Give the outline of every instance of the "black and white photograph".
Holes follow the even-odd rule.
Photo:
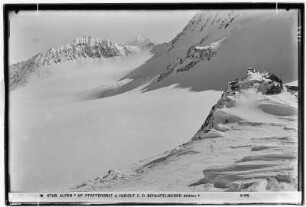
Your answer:
[[[9,204],[64,203],[88,203],[99,204],[132,203],[153,204],[159,203],[212,204],[235,203],[301,204],[303,187],[303,96],[304,76],[303,49],[304,3],[272,3],[264,5],[260,4],[124,4],[68,5],[53,4],[3,5],[7,15],[4,23],[7,65],[4,69],[6,81],[6,161],[6,182]]]

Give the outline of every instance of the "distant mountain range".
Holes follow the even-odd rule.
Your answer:
[[[69,43],[63,46],[53,47],[46,51],[38,53],[29,59],[25,61],[19,62],[10,66],[9,68],[10,72],[10,90],[12,90],[27,84],[30,76],[34,74],[39,76],[43,76],[45,74],[44,71],[40,71],[40,68],[47,65],[58,64],[69,61],[78,60],[84,58],[98,59],[99,58],[108,58],[118,56],[126,56],[136,52],[140,52],[142,50],[151,48],[154,44],[148,39],[137,38],[129,43],[123,45],[107,40],[103,40],[89,36],[83,36],[73,40]]]

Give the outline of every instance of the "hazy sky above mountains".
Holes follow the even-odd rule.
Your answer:
[[[108,39],[120,43],[124,43],[128,40],[134,39],[138,35],[149,38],[156,43],[168,42],[178,34],[188,22],[198,11],[53,11],[26,11],[28,12],[11,13],[10,18],[10,64],[27,59],[39,52],[46,50],[52,47],[63,45],[77,37],[87,35],[103,39]]]

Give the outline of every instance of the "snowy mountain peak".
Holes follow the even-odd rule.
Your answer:
[[[64,62],[76,60],[84,58],[98,59],[99,58],[108,58],[118,56],[125,56],[138,51],[134,48],[116,43],[108,40],[103,40],[89,36],[83,36],[75,39],[65,45],[60,46],[51,48],[46,51],[37,54],[31,58],[25,61],[14,64],[10,66],[10,89],[14,89],[21,86],[26,85],[28,81],[32,75],[38,75],[40,78],[41,71],[38,69],[47,65],[63,63]]]
[[[226,37],[230,33],[230,29],[233,24],[244,14],[238,11],[203,11],[196,14],[188,23],[184,28],[169,44],[170,45],[169,50],[170,51],[176,48],[186,47],[190,45],[201,45],[204,43],[209,43]]]
[[[143,36],[139,35],[133,40],[129,41],[126,42],[126,45],[137,46],[142,46],[140,47],[148,46],[152,46],[154,45],[150,39],[142,37]]]
[[[111,44],[120,45],[117,43],[109,41],[111,40],[104,39],[100,39],[95,37],[89,36],[80,36],[82,37],[78,37],[71,41],[70,44],[77,45],[87,45],[92,46],[104,43],[105,44]]]
[[[138,35],[135,40],[139,42],[143,42],[149,39],[143,37],[140,35]]]
[[[269,95],[273,94],[277,94],[280,93],[283,89],[283,84],[281,79],[280,79],[275,75],[271,73],[266,71],[260,72],[252,68],[249,68],[245,77],[239,82],[240,86],[241,87],[246,88],[247,86],[256,88],[258,92],[263,92],[261,93]]]

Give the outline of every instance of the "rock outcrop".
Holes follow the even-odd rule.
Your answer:
[[[240,81],[237,79],[228,83],[227,87],[224,91],[221,97],[217,103],[213,106],[208,116],[198,132],[194,136],[192,139],[193,140],[201,139],[204,135],[204,134],[208,132],[215,127],[214,124],[215,115],[218,110],[229,106],[233,103],[233,97],[238,94],[245,90],[252,88],[258,93],[261,93],[267,95],[278,94],[282,92],[284,88],[283,89],[283,84],[281,80],[275,75],[268,72],[260,72],[253,68],[249,68],[245,77]],[[228,122],[230,121],[228,118]]]

